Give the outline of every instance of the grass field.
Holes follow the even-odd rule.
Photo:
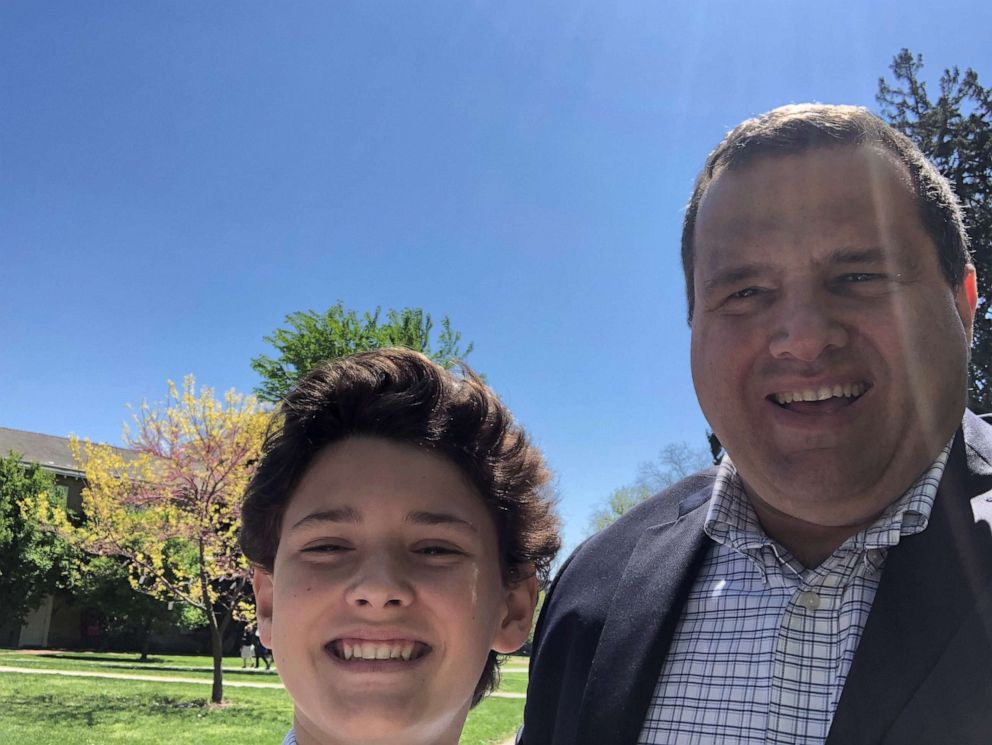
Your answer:
[[[208,705],[211,660],[207,657],[163,656],[141,664],[135,655],[66,652],[55,655],[34,655],[15,650],[0,650],[0,666],[112,674],[203,679],[205,684],[137,681],[0,672],[0,742],[30,742],[35,745],[153,745],[166,740],[177,745],[228,745],[233,742],[280,743],[292,720],[292,704],[282,687],[260,688],[225,687],[225,705]],[[489,698],[470,713],[461,741],[462,745],[492,745],[511,737],[522,719],[523,699]],[[225,681],[280,682],[275,672],[241,670],[240,659],[225,659]],[[510,660],[499,690],[509,692],[526,691],[526,660]]]

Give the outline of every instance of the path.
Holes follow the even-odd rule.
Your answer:
[[[208,678],[198,678],[143,675],[81,671],[74,671],[6,666],[0,666],[0,673],[55,675],[73,677],[96,678],[150,682],[175,683],[186,683],[208,685],[212,685],[212,680]],[[279,689],[283,687],[281,683],[273,683],[238,681],[224,680],[225,687],[261,688],[270,689]],[[506,692],[496,692],[488,695],[499,698],[522,699],[526,697],[524,693]]]

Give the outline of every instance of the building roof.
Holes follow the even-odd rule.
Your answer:
[[[38,463],[48,470],[65,475],[83,477],[83,472],[72,456],[67,438],[0,427],[0,457],[6,457],[12,452],[18,453],[22,463]],[[124,453],[132,452],[119,448],[114,448]]]

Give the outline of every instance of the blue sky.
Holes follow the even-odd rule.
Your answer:
[[[705,428],[690,381],[682,279],[678,256],[681,211],[706,152],[739,120],[784,103],[812,101],[874,105],[877,82],[902,46],[923,54],[932,88],[945,66],[974,67],[986,85],[992,75],[992,4],[985,2],[617,2],[128,2],[3,0],[0,17],[0,426],[119,442],[127,404],[164,397],[166,380],[192,373],[205,385],[249,391],[257,381],[248,361],[268,349],[262,340],[294,310],[325,309],[339,300],[358,311],[415,306],[449,318],[476,347],[470,357],[541,445],[557,473],[568,546],[582,539],[593,508],[671,441],[705,445]]]

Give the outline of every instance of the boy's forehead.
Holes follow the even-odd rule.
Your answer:
[[[284,534],[299,527],[321,523],[366,524],[385,516],[413,525],[433,525],[462,526],[479,532],[491,518],[487,505],[472,481],[457,464],[444,455],[407,443],[372,437],[353,437],[329,445],[316,454],[288,500],[282,516],[280,533]]]

